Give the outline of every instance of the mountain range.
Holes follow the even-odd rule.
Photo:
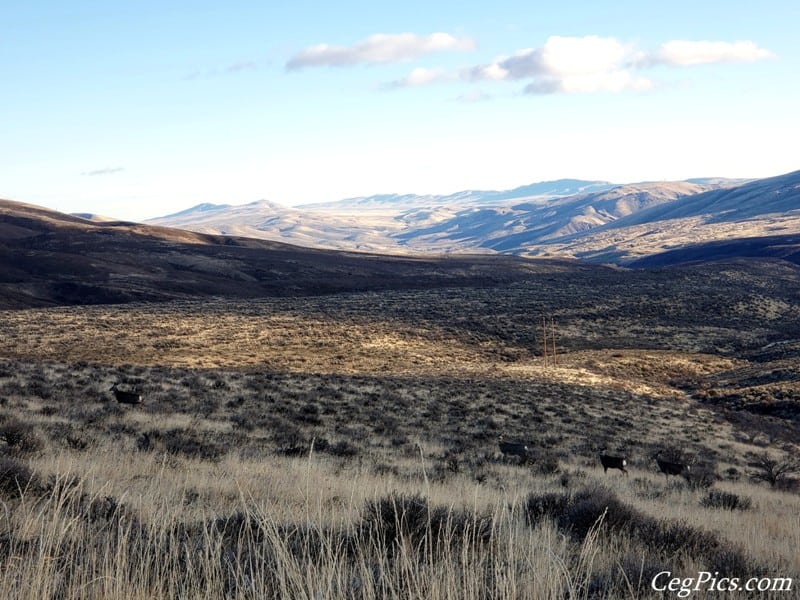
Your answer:
[[[568,179],[537,183],[505,191],[465,191],[445,196],[387,194],[288,208],[265,200],[243,205],[205,204],[147,222],[209,234],[242,236],[280,241],[308,247],[388,253],[500,253],[534,257],[566,257],[625,266],[664,263],[661,259],[648,263],[649,258],[667,252],[677,261],[676,250],[708,243],[728,242],[728,252],[737,255],[731,239],[762,239],[762,243],[741,245],[742,252],[794,257],[792,236],[800,232],[800,171],[757,181],[707,178],[673,182],[650,182],[616,185],[608,182]],[[789,247],[779,252],[772,248],[776,245]],[[690,256],[703,256],[699,249]]]
[[[417,197],[403,199],[404,208],[386,209],[380,197],[356,200],[374,206],[347,215],[348,206],[319,210],[287,208],[266,201],[239,206],[201,205],[165,219],[176,227],[119,221],[91,214],[70,215],[23,203],[0,199],[0,308],[193,299],[200,297],[236,297],[291,296],[337,292],[435,287],[490,286],[560,273],[567,278],[591,271],[596,278],[620,267],[666,267],[683,263],[752,258],[788,261],[800,266],[800,171],[782,176],[743,183],[717,180],[632,184],[562,196],[515,198],[501,192],[491,196],[474,194],[462,204],[435,204]],[[300,242],[294,245],[246,234],[252,231]],[[220,229],[215,233],[189,231],[189,227]],[[323,243],[349,249],[322,249]]]

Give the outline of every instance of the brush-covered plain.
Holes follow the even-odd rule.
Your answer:
[[[657,271],[592,270],[535,274],[524,280],[488,286],[366,292],[289,298],[65,307],[0,312],[0,570],[0,597],[17,598],[640,598],[652,595],[651,578],[665,570],[686,578],[704,570],[734,577],[793,577],[794,591],[758,595],[788,598],[800,587],[800,497],[796,480],[800,418],[800,271],[786,262],[741,262]],[[657,450],[691,466],[683,478],[663,476],[652,457]],[[528,444],[528,460],[500,455],[498,436]],[[627,457],[629,475],[601,469],[598,452]],[[140,405],[120,405],[109,390],[114,383],[143,395]],[[544,358],[543,317],[555,338]],[[772,479],[768,469],[787,467]]]

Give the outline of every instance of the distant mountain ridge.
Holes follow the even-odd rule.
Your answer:
[[[523,202],[508,207],[471,209],[459,212],[451,218],[427,228],[418,228],[398,236],[410,245],[418,245],[421,239],[441,245],[448,240],[464,245],[475,245],[501,252],[519,253],[524,252],[527,246],[587,231],[650,207],[672,202],[683,197],[709,190],[712,186],[677,182],[664,183],[645,183],[616,186],[608,190],[541,201]]]
[[[575,179],[559,179],[520,186],[514,189],[501,191],[491,190],[465,190],[447,195],[386,194],[349,198],[336,201],[300,205],[295,208],[306,210],[340,210],[350,208],[365,208],[396,207],[401,206],[406,208],[423,207],[461,203],[465,204],[495,202],[506,200],[539,197],[548,198],[575,195],[595,191],[601,191],[613,188],[616,184],[604,181],[595,181]]]
[[[785,214],[795,211],[800,211],[800,170],[783,175],[749,182],[737,186],[714,190],[682,198],[667,205],[640,212],[617,223],[617,228],[652,221],[660,221],[693,217],[705,217],[707,222],[720,221],[730,222],[768,214]]]
[[[649,182],[617,185],[606,182],[568,179],[536,183],[504,191],[464,191],[449,195],[385,194],[291,208],[265,201],[241,205],[201,205],[148,223],[181,228],[203,233],[255,237],[310,247],[388,253],[499,253],[544,257],[570,257],[590,261],[630,265],[651,255],[692,245],[734,238],[767,238],[800,232],[800,171],[760,180],[705,178],[674,182]],[[766,248],[762,243],[738,246],[744,252],[746,248]],[[672,253],[675,258],[690,254]],[[774,250],[763,250],[773,256]]]

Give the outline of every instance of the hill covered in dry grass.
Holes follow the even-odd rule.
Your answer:
[[[13,205],[1,217],[4,253],[0,329],[0,598],[25,598],[639,598],[651,596],[653,578],[666,570],[683,579],[704,571],[772,585],[766,597],[789,598],[800,582],[798,464],[800,429],[800,267],[785,260],[735,260],[654,270],[632,270],[502,257],[390,257],[312,251],[268,242],[200,235],[127,223],[92,222]],[[597,456],[602,451],[627,459],[627,473],[603,472]],[[690,466],[675,478],[661,474],[653,455]],[[502,455],[499,436],[528,446],[523,457]],[[119,404],[111,385],[142,396],[140,404]]]
[[[8,509],[0,519],[0,592],[5,597],[256,597],[405,598],[415,597],[588,598],[649,597],[653,577],[666,570],[684,578],[703,570],[746,579],[799,578],[797,482],[791,471],[766,484],[767,460],[790,461],[797,458],[799,388],[796,347],[800,334],[800,271],[788,262],[739,261],[659,271],[539,268],[507,281],[475,279],[466,284],[307,295],[36,308],[0,311],[0,498]],[[651,456],[659,449],[692,466],[685,477],[664,477]],[[628,477],[599,468],[600,449],[628,458]],[[525,461],[499,453],[498,436],[528,444]],[[120,405],[109,391],[113,382],[143,395],[140,405]],[[542,317],[555,333],[556,357],[543,358]]]
[[[491,284],[523,279],[531,272],[563,269],[579,271],[582,267],[565,261],[533,262],[511,257],[474,256],[458,257],[426,256],[405,257],[317,250],[262,240],[193,233],[185,230],[114,221],[93,221],[17,202],[0,201],[0,306],[19,307],[67,304],[100,304],[216,297],[246,298],[316,294],[362,290],[400,289]]]

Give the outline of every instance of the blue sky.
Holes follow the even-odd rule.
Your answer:
[[[380,193],[450,193],[465,189],[506,189],[536,181],[568,177],[626,182],[711,176],[766,177],[799,169],[796,141],[800,138],[800,44],[797,40],[800,4],[795,1],[631,2],[427,2],[252,2],[56,1],[0,2],[0,197],[72,212],[89,212],[136,220],[164,215],[203,202],[239,204],[264,199],[292,205]]]

